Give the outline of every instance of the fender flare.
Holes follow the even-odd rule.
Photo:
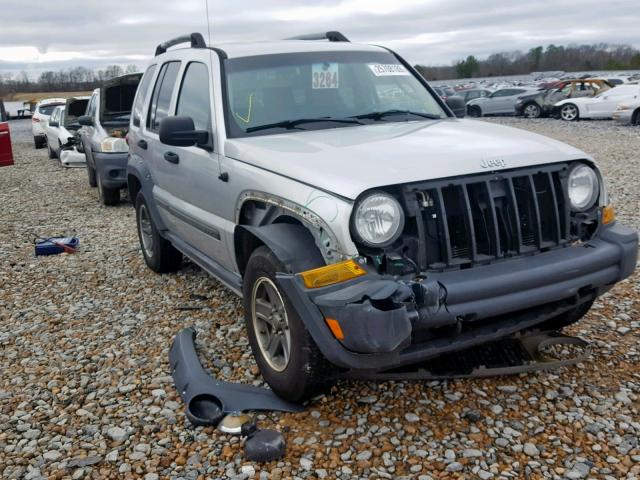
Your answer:
[[[144,163],[140,157],[136,157],[130,156],[127,165],[127,190],[130,196],[132,191],[129,181],[130,176],[135,177],[140,185],[140,191],[142,191],[154,223],[160,233],[167,230],[163,220],[153,196],[153,181],[148,166]],[[135,198],[130,198],[135,208]]]
[[[289,271],[284,273],[295,273],[324,266],[325,262],[312,234],[305,226],[299,224],[283,223],[275,223],[262,226],[240,225],[236,227],[234,245],[238,254],[238,247],[243,248],[238,243],[240,237],[239,233],[243,231],[250,234],[270,249]]]

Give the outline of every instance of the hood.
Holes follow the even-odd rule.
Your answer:
[[[502,165],[508,169],[589,157],[584,153],[570,146],[546,137],[518,129],[476,120],[460,120],[451,118],[442,120],[398,123],[378,123],[369,125],[231,139],[225,142],[225,155],[353,200],[365,190],[377,187],[484,172],[493,169],[482,165]]]
[[[85,114],[90,97],[86,96],[74,97],[67,99],[65,109],[64,122],[64,126],[71,129],[76,129],[80,128],[78,121],[79,117]]]
[[[142,76],[141,72],[117,77],[106,82],[100,89],[100,118],[101,122],[108,120],[122,121],[124,123],[128,123],[138,85]]]

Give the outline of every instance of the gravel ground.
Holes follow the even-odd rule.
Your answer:
[[[34,150],[27,122],[12,122],[16,166],[0,169],[0,473],[3,478],[114,478],[118,477],[223,478],[587,478],[634,479],[640,477],[640,376],[638,372],[640,323],[640,278],[638,272],[598,301],[587,317],[570,331],[592,341],[594,353],[590,362],[575,367],[508,378],[438,382],[342,382],[328,395],[314,400],[305,413],[260,416],[259,425],[282,430],[288,441],[288,454],[279,462],[263,465],[244,462],[241,441],[208,428],[194,428],[184,419],[183,406],[173,386],[167,360],[168,347],[177,329],[194,324],[199,329],[198,350],[205,366],[220,377],[261,385],[261,379],[249,352],[239,299],[190,263],[177,274],[158,276],[145,267],[138,247],[133,209],[127,203],[111,209],[98,205],[96,191],[88,186],[84,169],[65,170],[46,158],[46,150]],[[606,176],[621,221],[640,229],[640,130],[604,122],[563,123],[551,120],[494,119],[499,123],[520,127],[566,141],[596,156]],[[82,246],[77,254],[34,258],[32,240],[35,235],[77,234]],[[198,310],[179,309],[185,306],[204,307]]]

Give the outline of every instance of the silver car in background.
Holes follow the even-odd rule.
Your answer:
[[[616,110],[613,114],[613,118],[617,123],[625,125],[640,125],[640,100],[629,102],[625,102],[618,105]]]
[[[521,96],[535,93],[537,89],[518,87],[500,89],[485,97],[473,99],[467,103],[467,112],[470,117],[479,117],[487,115],[514,115],[516,103]]]

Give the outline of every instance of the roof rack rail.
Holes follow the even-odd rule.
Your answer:
[[[155,56],[165,53],[167,49],[178,44],[190,42],[192,48],[207,48],[206,44],[203,37],[200,33],[195,32],[190,34],[177,37],[167,41],[160,44],[156,47]]]
[[[319,33],[302,35],[288,38],[285,40],[328,40],[331,42],[351,42],[348,38],[339,31],[329,31],[325,33]]]

